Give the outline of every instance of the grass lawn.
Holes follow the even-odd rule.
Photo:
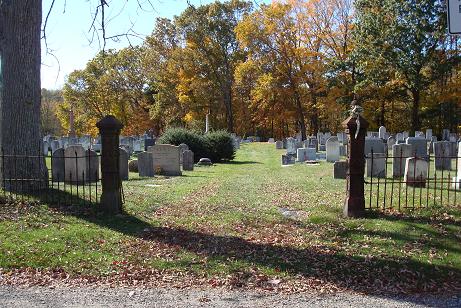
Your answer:
[[[135,174],[130,174],[130,181],[124,182],[125,206],[126,214],[113,217],[102,216],[92,207],[65,207],[53,208],[41,204],[28,205],[20,204],[0,206],[0,283],[36,284],[61,283],[103,283],[131,285],[204,286],[222,286],[299,291],[305,290],[322,291],[348,290],[375,293],[402,293],[456,291],[461,290],[461,207],[441,207],[402,213],[370,213],[367,219],[342,219],[342,205],[345,195],[345,181],[332,179],[333,165],[324,161],[318,165],[299,164],[281,168],[280,157],[283,151],[270,144],[243,144],[234,162],[199,168],[175,178],[140,178]]]

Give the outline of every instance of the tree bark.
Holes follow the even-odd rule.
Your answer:
[[[232,86],[228,86],[223,92],[224,92],[224,103],[226,111],[226,115],[227,129],[229,133],[233,133],[234,132],[233,121],[232,99]]]
[[[46,185],[45,176],[47,175],[43,157],[17,157],[13,158],[7,155],[38,156],[43,153],[40,126],[40,106],[41,102],[40,67],[41,63],[40,42],[42,10],[41,1],[35,0],[17,0],[13,1],[2,1],[0,5],[0,56],[1,60],[0,109],[0,143],[3,160],[0,174],[2,178],[2,186],[8,189],[18,190],[18,185],[25,189],[39,185]],[[17,181],[17,179],[30,179],[27,181]],[[5,179],[11,179],[7,186]]]

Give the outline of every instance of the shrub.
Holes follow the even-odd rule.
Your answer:
[[[224,160],[228,161],[234,159],[235,155],[235,151],[233,142],[233,138],[231,134],[226,131],[222,130],[217,130],[219,131],[214,131],[209,133],[204,136],[208,141],[210,146],[209,150],[209,158],[214,162],[218,162]]]
[[[200,158],[205,157],[210,158],[213,163],[225,160],[231,160],[235,158],[235,153],[232,136],[228,132],[221,130],[211,132],[205,135],[203,135],[195,131],[182,128],[171,128],[166,130],[164,134],[158,139],[158,143],[163,144],[172,144],[177,146],[182,143],[187,144],[189,148],[194,154],[194,159],[196,163]]]
[[[170,144],[178,146],[182,143],[187,144],[189,148],[194,154],[194,159],[196,163],[200,158],[204,157],[208,157],[210,146],[208,140],[198,133],[194,131],[189,130],[182,128],[168,128],[164,133],[158,140],[158,143],[163,144]]]

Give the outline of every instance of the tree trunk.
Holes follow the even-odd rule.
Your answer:
[[[319,114],[317,106],[317,96],[315,93],[314,89],[312,89],[311,92],[312,101],[310,123],[311,121],[311,131],[314,136],[316,136],[319,130]]]
[[[224,92],[224,103],[226,110],[226,115],[227,129],[229,133],[233,133],[234,132],[233,121],[232,99],[232,86],[227,86],[225,90],[224,88],[223,94]]]
[[[0,143],[3,160],[1,164],[1,172],[2,186],[7,189],[14,190],[36,188],[46,184],[45,177],[47,175],[43,157],[36,157],[43,153],[40,126],[40,106],[41,102],[40,71],[41,60],[40,45],[41,24],[42,12],[41,1],[33,0],[0,1],[0,56],[1,60],[0,97]],[[36,156],[34,157],[10,157],[9,155]]]
[[[298,117],[299,124],[301,131],[302,136],[302,140],[306,140],[306,128],[304,116],[304,112],[302,107],[301,100],[300,96],[294,85],[292,83],[292,87],[294,95],[295,101]]]
[[[413,90],[412,93],[413,100],[412,111],[412,133],[413,133],[420,130],[421,126],[419,114],[420,98],[420,91],[418,90]]]

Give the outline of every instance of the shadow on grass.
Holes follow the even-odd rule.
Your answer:
[[[255,161],[236,161],[232,160],[234,161],[227,161],[221,162],[221,164],[230,165],[238,165],[255,164],[263,164],[263,163]]]
[[[236,236],[223,236],[179,228],[161,227],[155,226],[135,216],[126,213],[122,215],[108,216],[98,212],[98,206],[66,206],[54,204],[49,206],[62,212],[130,236],[138,237],[149,243],[158,243],[174,248],[179,247],[210,261],[214,261],[225,267],[232,268],[235,260],[243,262],[247,266],[237,270],[236,274],[246,273],[239,280],[240,286],[244,286],[249,283],[255,267],[260,269],[268,268],[276,272],[282,271],[306,280],[307,285],[314,284],[331,283],[342,289],[386,296],[398,293],[415,293],[440,291],[441,286],[454,286],[458,289],[444,290],[458,293],[461,288],[461,270],[456,268],[443,265],[436,265],[409,258],[374,256],[348,255],[339,248],[336,252],[330,248],[326,249],[319,246],[300,247],[276,245],[247,240]],[[390,232],[382,235],[410,243],[414,241],[415,237],[394,232]],[[442,247],[448,251],[451,247]]]

